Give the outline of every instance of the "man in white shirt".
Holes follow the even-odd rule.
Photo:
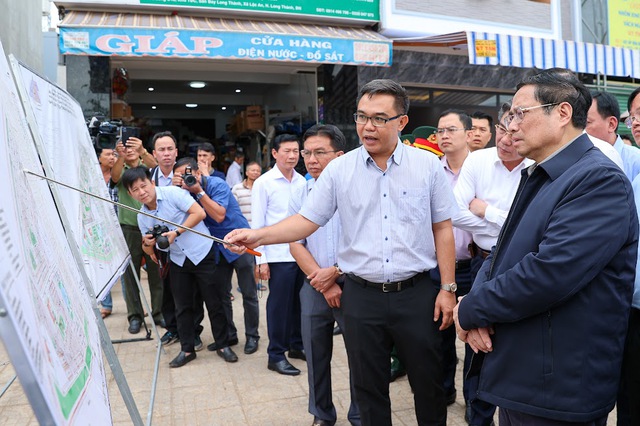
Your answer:
[[[501,228],[505,221],[520,181],[522,170],[534,162],[518,155],[511,141],[511,135],[500,121],[511,108],[510,103],[505,103],[499,113],[499,120],[496,126],[496,147],[479,150],[470,154],[465,161],[454,189],[454,194],[460,211],[453,219],[454,226],[472,233],[473,240],[471,244],[473,257],[471,261],[471,281],[473,281],[484,260],[496,242]],[[477,386],[477,377],[465,376],[465,386],[468,399],[465,417],[471,425],[491,425],[495,407],[474,397]]]
[[[289,350],[288,357],[306,360],[301,337],[301,319],[299,293],[303,283],[304,276],[291,254],[288,244],[276,244],[257,248],[263,255],[256,258],[256,276],[262,280],[269,280],[270,293],[267,300],[266,313],[269,342],[268,349],[268,368],[283,375],[298,375],[301,371],[291,365],[285,356],[285,352]],[[256,229],[275,224],[288,216],[289,201],[292,194],[305,185],[305,178],[294,170],[300,155],[299,143],[295,135],[284,135],[275,138],[272,153],[276,163],[273,168],[254,181],[252,192],[252,228]]]
[[[235,155],[235,159],[228,168],[226,176],[226,181],[230,188],[232,188],[243,180],[242,173],[242,166],[244,162],[244,155],[241,150],[237,150]]]

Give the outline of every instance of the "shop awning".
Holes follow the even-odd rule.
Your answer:
[[[374,31],[360,28],[287,23],[283,22],[233,19],[196,16],[75,11],[69,11],[60,24],[60,49],[62,54],[77,55],[229,59],[341,64],[375,66],[390,66],[392,59],[392,42]]]
[[[456,51],[467,51],[470,64],[483,65],[497,65],[517,67],[546,69],[554,67],[566,68],[576,72],[612,76],[640,78],[640,51],[597,44],[569,41],[496,34],[481,32],[459,32],[429,37],[395,40],[393,45],[400,46],[446,47]]]

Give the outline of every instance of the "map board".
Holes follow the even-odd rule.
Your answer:
[[[80,105],[69,93],[44,79],[17,61],[12,61],[13,69],[29,122],[34,130],[36,145],[48,177],[84,191],[109,199],[109,195],[87,128]],[[128,265],[129,253],[112,204],[60,186],[53,189],[62,201],[63,210],[84,262],[84,266],[98,301],[103,298]]]
[[[3,49],[0,43],[0,199],[0,275],[0,335],[39,423],[45,425],[107,425],[112,423],[99,333],[92,302],[62,226],[49,186],[46,181],[24,173],[24,169],[43,174],[42,168]]]

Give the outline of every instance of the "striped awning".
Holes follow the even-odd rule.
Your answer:
[[[268,60],[386,66],[392,63],[392,41],[373,31],[362,28],[291,23],[283,22],[165,14],[92,12],[88,11],[69,11],[60,24],[60,49],[63,54],[88,55],[133,56],[190,57],[261,60]]]
[[[457,51],[467,51],[470,64],[483,65],[497,65],[528,68],[546,69],[556,67],[566,68],[576,72],[612,76],[640,78],[640,51],[597,44],[560,40],[538,38],[480,32],[457,32],[455,33],[418,38],[394,40],[395,46],[449,47]]]

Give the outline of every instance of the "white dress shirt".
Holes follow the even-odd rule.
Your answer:
[[[459,211],[453,219],[454,226],[471,232],[475,243],[481,248],[488,251],[495,245],[498,235],[510,208],[519,184],[522,170],[532,164],[533,160],[525,159],[511,171],[506,168],[498,156],[496,147],[476,151],[470,154],[463,164],[454,192]],[[475,197],[488,203],[484,218],[478,217],[469,210],[469,205]]]
[[[454,226],[453,229],[455,245],[456,260],[464,260],[472,258],[469,251],[469,245],[472,241],[472,235],[470,232]],[[446,175],[451,185],[452,190],[456,186],[460,173],[460,169],[457,174],[449,167],[445,154],[440,160],[443,165]]]
[[[227,171],[226,177],[226,181],[230,188],[243,181],[242,170],[241,165],[234,160],[229,167]]]
[[[299,188],[304,187],[306,181],[303,176],[294,171],[291,182],[284,177],[276,164],[272,169],[260,176],[254,183],[251,194],[251,204],[252,228],[257,229],[277,223],[288,217],[290,196]],[[296,262],[289,250],[289,244],[276,244],[258,247],[256,250],[262,253],[261,257],[256,257],[257,264],[284,262]]]

